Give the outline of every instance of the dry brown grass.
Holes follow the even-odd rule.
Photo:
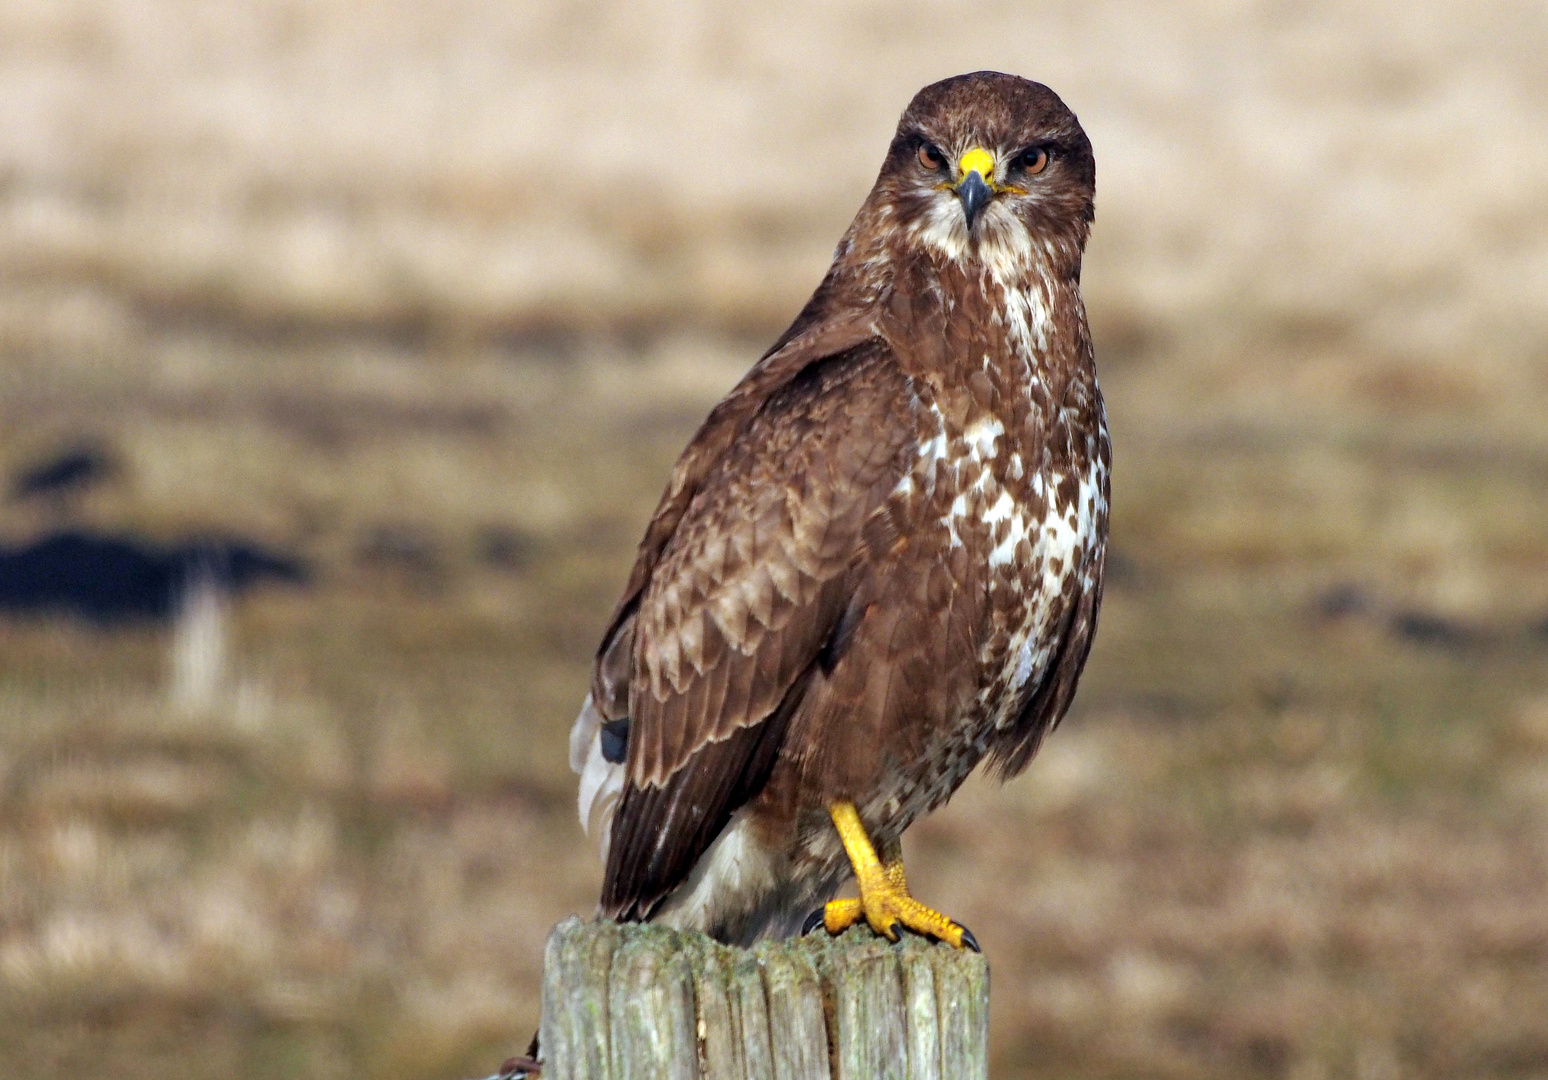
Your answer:
[[[33,1077],[441,1077],[482,1074],[532,1030],[541,937],[556,919],[593,903],[600,871],[575,822],[563,744],[596,636],[672,458],[701,416],[815,281],[906,95],[929,77],[988,64],[1042,76],[1068,96],[1094,134],[1103,171],[1098,231],[1086,277],[1117,446],[1113,584],[1081,700],[1027,776],[1004,790],[976,782],[909,838],[920,892],[972,925],[994,962],[996,1077],[1513,1078],[1548,1078],[1548,598],[1548,195],[1541,19],[1508,5],[1052,5],[1038,12],[818,5],[770,9],[267,0],[217,8],[169,0],[6,4],[0,16],[0,476],[87,435],[123,458],[120,477],[72,502],[5,505],[0,542],[79,522],[163,538],[222,528],[301,553],[316,571],[309,590],[267,589],[169,628],[0,619],[0,1073]]]

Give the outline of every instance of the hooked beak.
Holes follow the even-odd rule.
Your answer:
[[[968,228],[971,232],[976,220],[996,191],[993,184],[994,162],[993,156],[986,149],[974,148],[963,154],[958,163],[957,175],[961,178],[953,189],[963,204]]]
[[[967,227],[971,231],[977,218],[992,197],[993,191],[978,171],[972,171],[954,188],[955,192],[961,201],[965,212]]]

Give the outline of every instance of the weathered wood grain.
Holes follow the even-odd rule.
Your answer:
[[[699,1075],[694,980],[688,952],[674,933],[648,930],[626,936],[613,955],[608,977],[608,989],[612,1074],[613,1080],[695,1080]]]
[[[911,937],[892,945],[859,928],[833,940],[822,934],[745,950],[725,947],[704,937],[647,926],[569,920],[555,928],[546,947],[541,1040],[545,1080],[979,1080],[987,1078],[988,967],[981,956]]]
[[[793,947],[793,943],[766,943],[760,945],[754,953],[761,968],[767,999],[767,1021],[776,1080],[829,1080],[829,1039],[823,988],[810,949]]]

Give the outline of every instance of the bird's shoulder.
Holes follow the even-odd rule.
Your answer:
[[[614,637],[599,653],[593,693],[631,718],[630,772],[641,781],[658,780],[682,765],[697,746],[768,718],[816,657],[841,616],[858,566],[864,565],[865,523],[903,476],[918,432],[911,386],[885,339],[870,335],[812,352],[756,392],[756,408],[728,407],[769,369],[755,369],[704,426],[681,460],[639,552]]]
[[[676,461],[665,489],[640,542],[628,580],[604,634],[599,654],[604,653],[635,606],[662,552],[709,473],[771,397],[810,365],[841,355],[876,336],[872,318],[863,313],[816,320],[805,311],[795,323],[710,412]]]

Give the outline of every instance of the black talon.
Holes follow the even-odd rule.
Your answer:
[[[961,927],[961,941],[963,946],[970,949],[976,953],[982,954],[982,950],[972,932],[965,927]]]
[[[817,927],[824,924],[825,908],[819,907],[808,915],[802,926],[801,932],[801,936],[806,936],[813,932]]]

